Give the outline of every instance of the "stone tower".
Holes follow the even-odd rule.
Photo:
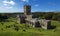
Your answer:
[[[24,15],[31,15],[31,6],[29,5],[25,5],[24,8]]]
[[[26,19],[31,20],[32,18],[31,7],[30,5],[25,5],[24,8],[24,14],[26,17]]]

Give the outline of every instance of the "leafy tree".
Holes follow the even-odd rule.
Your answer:
[[[49,12],[45,14],[44,17],[45,19],[50,20],[52,19],[54,13]]]
[[[0,21],[4,21],[8,19],[8,16],[4,14],[0,14]]]

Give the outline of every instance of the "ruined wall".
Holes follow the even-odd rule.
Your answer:
[[[40,20],[41,27],[44,29],[49,29],[51,25],[51,21],[49,20],[42,19],[44,20]]]
[[[26,16],[27,18],[25,19],[32,20],[32,15],[28,15]]]
[[[24,8],[24,14],[22,15],[18,15],[17,17],[18,23],[24,23],[29,24],[29,26],[34,28],[35,27],[43,27],[41,28],[46,29],[50,28],[51,24],[51,21],[49,20],[41,19],[37,18],[33,18],[34,17],[36,16],[33,16],[32,18],[32,16],[31,11],[31,6],[29,5],[25,5]]]
[[[18,23],[20,24],[20,15],[16,15],[18,16],[16,18]]]

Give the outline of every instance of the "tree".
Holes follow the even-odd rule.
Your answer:
[[[0,14],[0,22],[3,21],[7,20],[8,18],[8,16],[4,14]]]
[[[45,19],[50,20],[51,20],[54,14],[55,13],[49,12],[45,14],[44,17]]]

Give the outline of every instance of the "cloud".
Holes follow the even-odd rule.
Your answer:
[[[50,2],[47,3],[50,5],[54,5],[55,6],[57,4]]]
[[[15,5],[15,2],[13,1],[6,1],[6,0],[2,2],[6,5],[7,4],[11,5]]]
[[[2,4],[6,6],[8,5],[6,4]]]
[[[10,1],[11,6],[12,5],[15,5],[15,2],[14,1]]]
[[[24,2],[29,2],[29,0],[21,0]]]
[[[8,9],[12,8],[13,8],[13,7],[16,3],[15,2],[11,0],[11,1],[4,0],[3,2],[2,2],[5,8],[10,8]]]
[[[52,12],[56,10],[54,10],[45,10],[45,12]]]
[[[37,7],[40,5],[36,4],[34,5]]]
[[[10,9],[14,7],[11,6],[10,7],[6,7],[4,8]]]

